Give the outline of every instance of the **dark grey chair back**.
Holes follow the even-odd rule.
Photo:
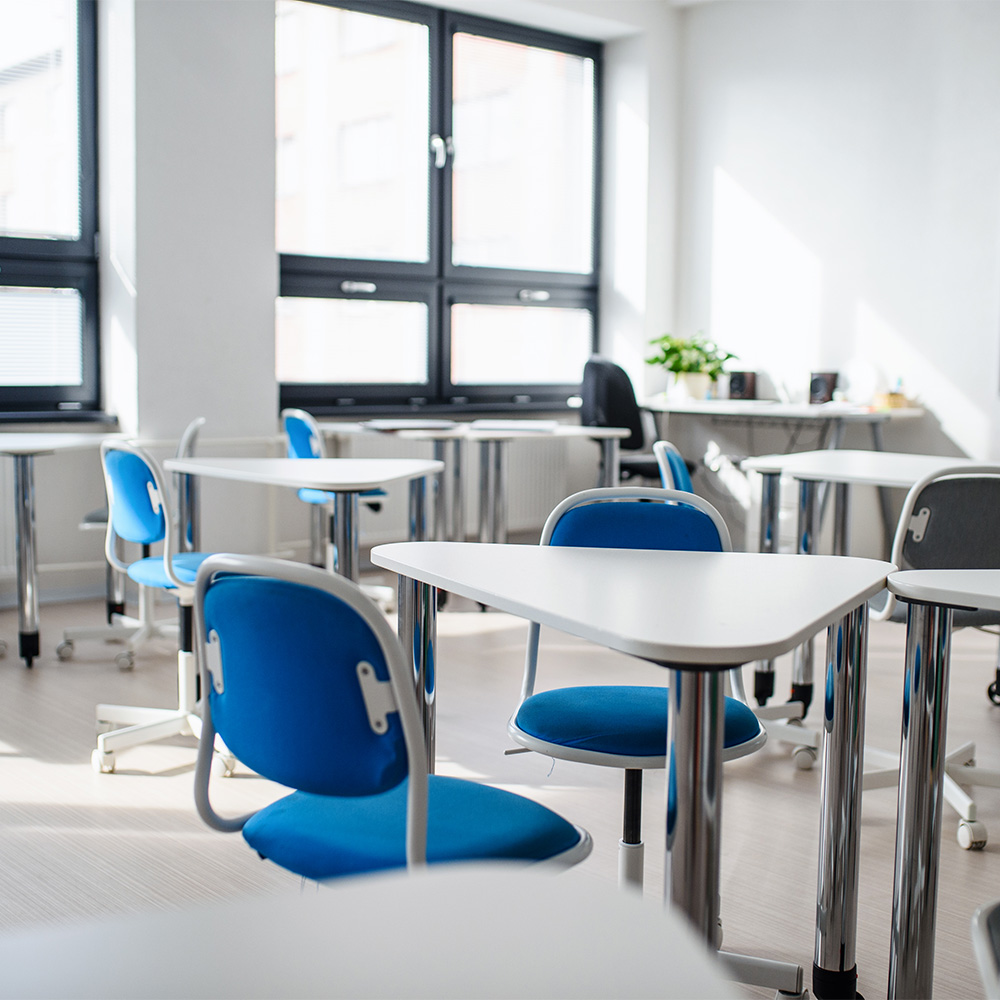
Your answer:
[[[609,427],[624,427],[629,429],[630,436],[621,440],[620,447],[624,450],[640,450],[646,443],[640,408],[636,400],[633,387],[628,375],[621,367],[604,357],[594,355],[585,364],[582,388],[581,425],[586,426]]]

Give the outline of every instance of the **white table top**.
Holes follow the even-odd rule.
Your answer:
[[[174,472],[269,485],[316,489],[332,492],[359,492],[377,488],[392,482],[408,480],[440,472],[445,467],[441,461],[401,459],[300,459],[278,458],[220,458],[199,457],[183,459],[167,459],[163,468]]]
[[[787,652],[880,591],[893,564],[873,560],[836,556],[658,551],[448,542],[416,542],[381,545],[371,551],[374,564],[488,605],[641,658],[697,668],[721,667],[774,657]]]
[[[839,420],[847,422],[879,423],[892,419],[908,419],[922,416],[924,412],[921,408],[900,408],[880,410],[844,402],[831,402],[819,404],[782,402],[777,400],[669,400],[662,394],[643,401],[643,407],[660,412],[716,416],[742,417],[750,419],[815,420]]]
[[[947,467],[978,464],[971,460],[962,458],[865,450],[823,449],[814,451],[749,457],[741,462],[742,470],[764,473],[781,473],[803,480],[908,488],[925,476]]]
[[[20,433],[0,433],[0,454],[17,455],[35,455],[70,450],[77,450],[96,447],[109,438],[121,438],[126,436],[117,432],[100,433],[42,432],[24,432]]]
[[[1000,570],[984,569],[965,569],[961,570],[910,570],[891,573],[888,578],[888,590],[901,599],[958,607],[1000,611]]]
[[[353,879],[304,891],[187,907],[179,911],[130,915],[73,926],[33,928],[0,936],[0,997],[259,998],[358,998],[591,997],[736,998],[742,991],[723,980],[717,963],[676,915],[659,905],[578,875],[498,865],[454,865]],[[545,914],[544,927],[527,914]]]
[[[626,438],[632,432],[626,428],[585,426],[577,424],[566,424],[552,421],[508,420],[477,420],[465,425],[466,437],[471,440],[506,440],[526,438],[582,438],[595,439]]]

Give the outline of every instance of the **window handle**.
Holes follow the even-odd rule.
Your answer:
[[[436,133],[431,135],[430,140],[430,149],[434,156],[434,165],[436,169],[444,169],[447,163],[448,157],[454,157],[455,149],[453,138],[449,136],[445,138]]]
[[[542,289],[521,289],[518,293],[518,299],[523,302],[544,302],[550,300],[550,295],[549,291]]]
[[[378,286],[373,282],[345,280],[340,283],[340,290],[345,293],[366,293],[370,294],[376,292]]]

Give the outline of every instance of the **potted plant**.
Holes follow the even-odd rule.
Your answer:
[[[645,359],[648,364],[657,365],[672,373],[677,394],[700,400],[709,397],[728,360],[736,358],[735,354],[720,349],[717,345],[700,334],[691,338],[676,337],[668,333],[653,339],[649,343],[658,350],[654,355]]]

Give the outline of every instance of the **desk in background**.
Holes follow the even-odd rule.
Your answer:
[[[436,587],[671,669],[670,768],[673,784],[669,798],[666,879],[668,898],[687,916],[704,941],[714,942],[718,919],[724,671],[754,659],[774,657],[790,650],[820,629],[830,626],[829,659],[813,987],[818,998],[853,995],[855,985],[858,874],[868,599],[883,589],[890,563],[841,557],[666,551],[647,551],[636,561],[634,550],[438,542],[379,545],[372,550],[372,563],[399,574],[401,639],[413,657],[418,696],[424,699],[430,763],[433,770]]]
[[[778,551],[778,502],[780,477],[787,474],[799,482],[799,502],[796,538],[798,553],[813,554],[818,531],[818,489],[820,484],[832,484],[834,488],[833,552],[837,555],[849,555],[850,489],[851,485],[867,485],[883,488],[909,488],[926,475],[945,467],[976,464],[972,460],[904,453],[824,449],[815,451],[753,457],[744,460],[740,465],[744,470],[758,472],[762,477],[760,552]],[[811,639],[796,651],[793,666],[793,701],[805,699],[806,709],[811,698],[813,661],[813,646]],[[758,665],[755,693],[759,689],[766,700],[773,688],[773,666],[772,662]],[[880,493],[885,544],[890,547],[896,524],[887,507],[886,497]]]
[[[585,427],[553,420],[485,419],[462,422],[415,418],[366,420],[359,423],[324,422],[319,425],[325,434],[349,436],[369,432],[391,433],[405,439],[433,441],[434,459],[444,462],[445,470],[437,481],[434,509],[435,539],[460,541],[465,539],[464,506],[463,444],[467,441],[479,443],[479,517],[477,537],[486,543],[507,541],[507,449],[512,441],[524,439],[590,439],[599,442],[602,452],[603,486],[617,485],[619,441],[630,434],[627,428]]]
[[[787,427],[812,426],[821,432],[821,447],[840,448],[847,424],[869,425],[871,431],[873,446],[876,450],[883,450],[882,429],[887,421],[919,418],[925,412],[919,408],[901,408],[882,410],[841,402],[831,402],[819,404],[789,403],[773,400],[669,400],[662,394],[644,401],[643,407],[664,416],[661,437],[669,437],[666,424],[671,414],[708,418],[744,424],[765,423],[780,424]]]
[[[887,587],[897,598],[909,602],[904,679],[903,715],[888,990],[889,1000],[932,997],[938,873],[942,816],[952,611],[955,606],[1000,611],[1000,570],[915,570],[890,573]],[[984,899],[996,895],[984,889]]]
[[[40,649],[34,501],[34,457],[64,451],[92,448],[96,450],[105,439],[123,435],[113,434],[25,432],[21,433],[0,433],[0,454],[10,455],[14,463],[14,491],[16,546],[16,575],[18,596],[19,654],[29,668]]]
[[[219,458],[199,457],[164,461],[164,468],[177,473],[282,487],[315,489],[334,494],[335,518],[335,537],[333,541],[337,548],[339,573],[357,582],[359,571],[358,494],[395,482],[410,481],[410,537],[421,538],[425,534],[424,477],[441,472],[442,462],[404,459],[307,459],[271,458]]]

